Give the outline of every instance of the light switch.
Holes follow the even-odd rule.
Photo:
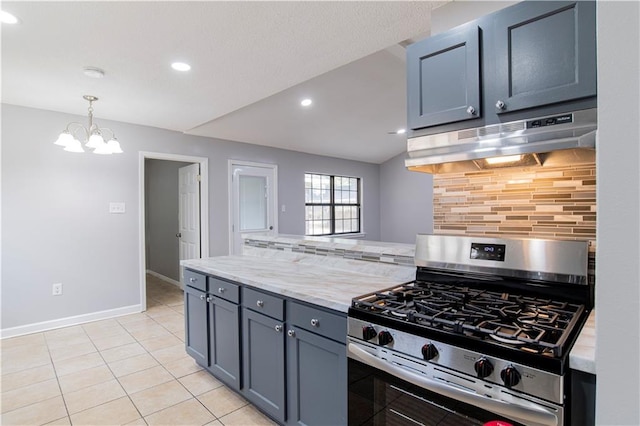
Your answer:
[[[123,202],[110,202],[109,205],[109,212],[113,214],[121,214],[125,213],[125,203]]]
[[[286,210],[286,206],[283,204],[281,207],[281,211],[284,213]]]

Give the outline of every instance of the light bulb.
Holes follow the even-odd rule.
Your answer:
[[[109,155],[113,153],[107,143],[104,143],[100,145],[93,151],[94,154],[105,155]]]
[[[80,153],[84,152],[84,150],[80,141],[74,138],[65,146],[64,150],[69,152]]]
[[[501,164],[515,162],[519,161],[522,159],[522,155],[512,155],[510,156],[494,157],[486,159],[487,164],[493,165],[497,164]]]
[[[65,147],[74,142],[74,138],[69,132],[65,131],[60,134],[58,138],[53,144]]]
[[[93,133],[90,137],[88,141],[85,145],[86,147],[91,148],[97,148],[100,146],[105,144],[105,142],[102,136],[98,133]]]
[[[107,142],[107,146],[111,152],[112,153],[123,153],[123,152],[117,139],[113,138]]]

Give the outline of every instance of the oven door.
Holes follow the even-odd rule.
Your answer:
[[[530,401],[522,401],[522,405],[500,401],[493,397],[470,392],[455,384],[430,379],[392,362],[378,358],[351,342],[348,346],[349,362],[348,366],[349,384],[348,395],[349,425],[447,425],[465,426],[490,424],[519,426],[524,425],[557,426],[562,424],[562,414],[551,407],[532,405]]]

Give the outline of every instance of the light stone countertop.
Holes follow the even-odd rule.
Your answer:
[[[193,260],[181,261],[182,266],[235,281],[249,286],[346,313],[353,298],[413,280],[415,276],[415,267],[383,265],[378,263],[340,259],[332,259],[320,256],[284,253],[273,250],[257,250],[253,255],[237,256],[224,256]],[[570,368],[595,375],[595,311],[593,309],[569,355]]]
[[[591,312],[584,326],[569,355],[569,364],[571,369],[577,370],[596,375],[595,348],[596,341],[595,318],[595,309],[591,311]]]
[[[415,279],[415,268],[397,267],[404,273],[388,276],[369,274],[319,265],[298,262],[294,260],[248,256],[222,256],[202,259],[181,261],[181,266],[231,280],[256,288],[346,313],[353,298]],[[401,275],[406,274],[406,279]]]
[[[328,237],[318,237],[297,235],[279,234],[276,236],[267,236],[261,235],[249,234],[243,236],[243,238],[269,242],[278,242],[290,244],[303,244],[315,247],[326,248],[340,249],[383,254],[392,255],[399,255],[413,257],[415,254],[415,244],[398,243],[374,241],[352,238]]]

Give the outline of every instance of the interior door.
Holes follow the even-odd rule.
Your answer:
[[[276,199],[276,167],[268,164],[263,167],[255,165],[232,164],[231,171],[232,188],[231,192],[232,218],[230,239],[232,246],[230,253],[235,254],[242,254],[242,235],[252,234],[265,235],[273,235],[277,234]]]
[[[179,168],[179,227],[177,236],[179,240],[179,252],[180,260],[200,258],[200,169],[199,163]]]

